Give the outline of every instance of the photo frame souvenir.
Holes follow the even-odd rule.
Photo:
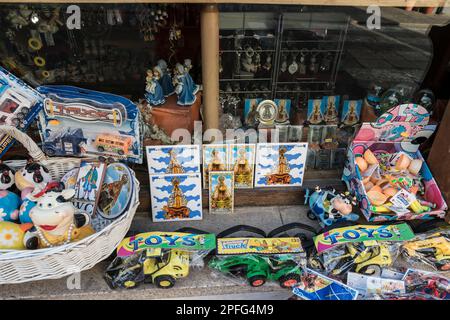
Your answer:
[[[303,182],[303,177],[305,169],[306,159],[308,147],[308,143],[261,143],[257,145],[255,173],[255,187],[274,187],[301,186]]]
[[[273,126],[277,116],[278,112],[278,107],[274,101],[272,100],[263,100],[258,104],[257,111],[257,116],[260,124],[258,125],[261,127],[269,127]]]
[[[308,101],[307,120],[309,123],[314,124],[319,124],[324,121],[324,117],[322,109],[322,99],[309,99]]]
[[[234,209],[234,172],[230,171],[218,171],[209,173],[209,212],[212,214],[229,214],[233,213]]]
[[[257,109],[258,105],[263,100],[259,98],[257,99],[245,99],[244,104],[244,121],[246,125],[251,126],[251,127],[256,126],[258,120]]]
[[[337,124],[339,119],[338,116],[338,112],[340,104],[340,96],[323,96],[322,101],[321,109],[324,119],[324,121],[328,124]]]
[[[150,176],[151,207],[153,222],[181,221],[186,220],[202,220],[202,208],[201,173],[190,173],[185,174],[168,175],[170,174],[154,175]]]
[[[341,118],[341,122],[345,125],[354,125],[360,121],[360,117],[362,105],[362,100],[345,100],[343,103]]]
[[[256,154],[256,144],[230,144],[229,147],[229,170],[234,173],[234,188],[236,189],[253,188],[254,178],[254,170]]]
[[[146,150],[148,169],[149,174],[173,174],[196,173],[200,173],[200,149],[199,145],[166,145],[162,146],[147,146]]]
[[[209,178],[209,172],[218,171],[226,171],[228,167],[229,163],[228,158],[228,145],[222,144],[221,145],[217,144],[211,144],[209,145],[203,145],[202,153],[203,173],[203,188],[208,190]]]
[[[280,124],[287,124],[289,123],[291,107],[291,100],[289,99],[275,99],[274,101],[278,108],[275,120],[275,123]]]
[[[96,211],[99,199],[101,189],[105,175],[106,169],[106,164],[102,162],[81,160],[80,167],[77,176],[75,188],[75,196],[73,202],[79,209],[83,209],[90,214],[94,215]]]

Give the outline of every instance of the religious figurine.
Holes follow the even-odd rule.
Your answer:
[[[175,91],[177,95],[178,99],[177,104],[183,106],[188,105],[192,105],[196,100],[196,94],[199,90],[199,86],[194,83],[191,76],[190,77],[189,71],[192,67],[190,60],[186,58],[184,66],[178,63],[175,68],[176,76],[174,80],[175,87]]]
[[[165,214],[165,219],[184,218],[188,218],[191,210],[187,206],[187,200],[179,186],[180,182],[177,178],[173,178],[171,182],[173,188],[168,200],[167,205],[164,206],[163,209],[166,213]]]
[[[328,96],[327,107],[326,111],[324,116],[326,123],[337,123],[338,119],[337,118],[337,114],[335,97],[333,96]]]
[[[165,103],[165,99],[164,97],[163,90],[159,82],[160,77],[162,72],[160,68],[157,66],[151,70],[147,70],[147,74],[146,81],[147,83],[146,88],[146,92],[145,96],[147,101],[150,105],[155,106],[161,105]]]
[[[313,100],[313,109],[309,119],[308,119],[310,123],[315,124],[322,122],[323,118],[321,111],[321,100],[315,99],[317,100]]]
[[[172,78],[168,70],[167,64],[165,60],[162,59],[157,62],[157,66],[160,68],[162,73],[159,82],[161,86],[163,91],[164,97],[167,97],[173,94],[174,94],[175,90],[172,82]]]

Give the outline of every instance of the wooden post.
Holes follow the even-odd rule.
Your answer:
[[[209,4],[203,6],[201,14],[201,35],[202,73],[203,95],[203,112],[205,125],[206,129],[215,128],[219,128],[219,13],[217,4]]]

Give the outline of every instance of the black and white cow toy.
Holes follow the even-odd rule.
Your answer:
[[[29,249],[52,247],[66,244],[71,242],[80,240],[94,233],[94,229],[90,226],[90,216],[86,213],[77,213],[76,208],[70,200],[75,194],[75,189],[66,189],[59,192],[55,191],[48,192],[36,199],[37,203],[31,210],[30,215],[34,227],[25,234],[24,240],[25,246]]]

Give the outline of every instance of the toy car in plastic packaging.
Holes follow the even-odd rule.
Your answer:
[[[446,271],[450,270],[450,230],[445,230],[443,231],[433,231],[429,233],[417,236],[415,239],[406,242],[402,245],[401,250],[402,254],[407,260],[415,262],[422,262],[427,264],[440,271]]]

